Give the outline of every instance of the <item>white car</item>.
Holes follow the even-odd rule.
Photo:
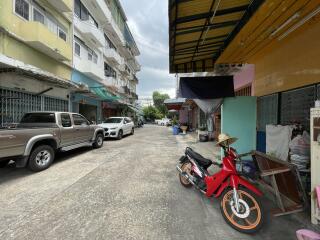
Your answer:
[[[134,133],[134,122],[128,117],[112,117],[107,119],[101,124],[98,125],[104,128],[104,134],[105,138],[116,138],[120,140],[125,135],[131,134],[132,136]]]
[[[163,126],[167,126],[170,122],[171,120],[167,118],[164,118],[160,120],[156,123],[159,125]]]

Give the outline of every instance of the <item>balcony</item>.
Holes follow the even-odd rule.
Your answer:
[[[123,75],[128,76],[130,75],[130,71],[127,65],[126,64],[122,64],[119,66],[119,70]]]
[[[138,95],[136,93],[132,92],[131,91],[131,95],[133,99],[138,100]]]
[[[104,78],[104,75],[103,68],[97,64],[94,63],[86,59],[80,58],[76,56],[74,58],[74,65],[76,69],[89,77],[98,81],[102,82]]]
[[[105,48],[104,51],[105,58],[107,59],[110,64],[114,66],[118,66],[118,65],[122,64],[123,60],[122,58],[116,50],[111,48]]]
[[[70,43],[63,40],[53,33],[44,25],[38,22],[22,22],[20,27],[21,31],[21,36],[23,36],[25,43],[36,49],[53,58],[59,61],[72,61],[72,46]]]
[[[124,45],[125,41],[124,36],[122,32],[117,24],[114,20],[109,6],[107,5],[105,0],[86,0],[87,3],[93,5],[96,11],[95,13],[97,17],[101,22],[105,23],[104,28],[105,31],[110,34],[116,36],[117,43],[119,47]]]
[[[104,81],[103,81],[105,85],[110,86],[115,86],[116,84],[116,79],[113,77],[109,76],[105,76]]]
[[[83,35],[85,37],[93,42],[98,46],[96,47],[103,47],[105,43],[104,35],[102,31],[95,26],[95,25],[88,21],[84,21],[78,18],[79,17],[74,17],[74,22],[75,28],[77,28]]]
[[[55,0],[51,1],[47,1],[60,12],[72,12],[73,10],[73,0]]]
[[[137,77],[135,76],[137,75],[133,75],[133,77],[132,81],[134,81],[137,85],[139,82],[139,81]]]
[[[130,89],[126,86],[122,86],[122,93],[129,95],[131,94],[131,93]]]

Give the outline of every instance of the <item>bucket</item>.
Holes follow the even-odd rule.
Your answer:
[[[179,133],[179,127],[175,125],[174,127],[173,125],[173,135],[178,135]]]

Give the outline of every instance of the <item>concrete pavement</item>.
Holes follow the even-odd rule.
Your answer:
[[[60,155],[52,167],[45,171],[38,173],[31,173],[25,169],[16,169],[10,166],[0,170],[0,239],[143,239],[286,239],[294,239],[294,232],[299,226],[303,227],[297,219],[285,217],[274,219],[268,218],[266,225],[258,235],[252,236],[240,234],[229,227],[224,221],[220,213],[219,202],[215,199],[209,199],[192,189],[185,189],[180,185],[175,168],[178,159],[183,153],[185,146],[190,145],[208,157],[211,157],[210,145],[200,144],[195,143],[191,138],[171,135],[167,127],[146,126],[141,129],[137,129],[135,135],[126,137],[120,141],[114,140],[105,141],[104,147],[98,150],[82,149]],[[212,146],[212,152],[220,152]]]

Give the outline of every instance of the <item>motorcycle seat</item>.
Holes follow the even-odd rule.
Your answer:
[[[203,156],[196,152],[192,149],[188,147],[187,146],[185,153],[195,160],[198,164],[206,169],[207,168],[212,164],[212,161],[209,159],[203,157]]]

